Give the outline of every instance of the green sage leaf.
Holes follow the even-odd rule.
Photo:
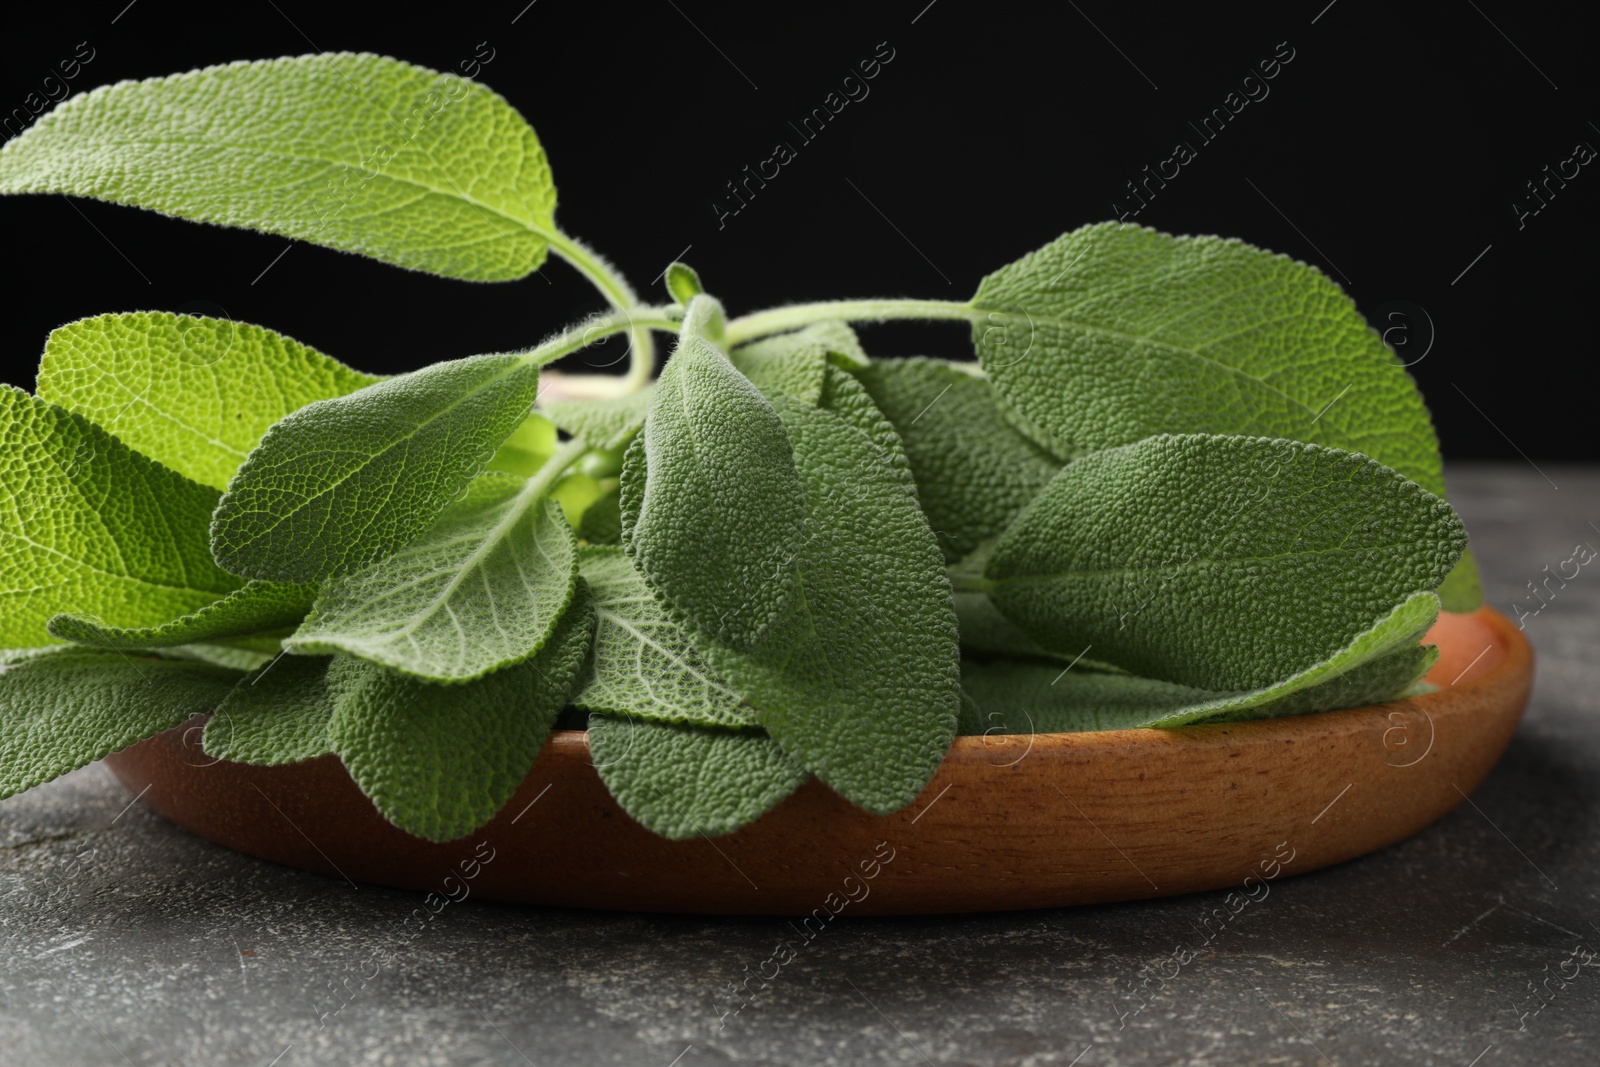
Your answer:
[[[415,677],[438,682],[467,682],[526,659],[545,644],[571,601],[578,568],[576,537],[554,500],[527,494],[527,483],[513,477],[484,477],[413,542],[375,563],[326,581],[309,616],[283,646],[300,654],[349,653]]]
[[[1175,237],[1137,226],[1105,222],[1074,231],[984,278],[973,304],[990,315],[974,324],[974,344],[995,389],[1044,446],[1059,456],[1125,445],[1158,433],[1216,433],[1288,438],[1367,454],[1441,497],[1444,491],[1437,441],[1416,384],[1338,286],[1312,266],[1240,242],[1212,237]]]
[[[63,326],[50,333],[38,372],[38,396],[87,417],[136,450],[195,481],[222,489],[271,425],[311,402],[342,396],[378,381],[272,330],[228,320],[153,312],[100,315]]]
[[[582,550],[581,572],[592,594],[596,617],[592,664],[572,703],[590,710],[659,721],[730,727],[754,727],[755,719],[738,694],[706,662],[683,627],[676,623],[621,548],[590,547]]]
[[[688,624],[735,648],[752,648],[783,610],[795,586],[794,563],[806,530],[806,500],[788,436],[774,408],[706,336],[707,315],[721,313],[707,297],[698,297],[686,316],[683,334],[652,395],[648,418],[634,448],[643,462],[624,467],[621,496],[624,543],[642,574]]]
[[[227,595],[242,583],[212,563],[205,532],[218,491],[193,482],[135,452],[88,420],[8,386],[0,386],[0,525],[0,647],[29,647],[55,643],[46,622],[64,609],[100,625],[133,628],[162,625]]]
[[[237,672],[195,663],[132,656],[115,652],[65,648],[15,661],[0,668],[0,799],[22,792],[180,724],[217,706],[240,677]]]
[[[776,743],[759,731],[740,731],[615,718],[598,713],[589,719],[588,736],[594,763],[608,790],[626,812],[651,831],[672,840],[732,833],[761,816],[797,789],[808,776]]]
[[[322,53],[297,57],[233,63],[163,78],[120,82],[68,99],[0,151],[0,193],[66,193],[140,207],[182,218],[274,233],[449,277],[483,281],[519,278],[539,268],[554,230],[555,191],[545,154],[532,128],[502,97],[473,81],[372,54]]]
[[[654,387],[612,398],[550,400],[543,402],[542,411],[559,429],[599,449],[611,451],[625,448],[644,425]]]
[[[487,355],[441,363],[364,388],[345,397],[310,404],[275,424],[241,467],[217,507],[212,524],[212,548],[218,564],[235,574],[270,581],[316,582],[369,564],[404,546],[430,525],[492,458],[500,445],[528,416],[537,393],[538,368],[517,355]]]
[[[791,441],[804,488],[808,534],[794,563],[798,579],[788,606],[753,649],[735,649],[697,630],[692,635],[705,659],[745,700],[788,756],[857,805],[878,814],[897,810],[916,798],[938,767],[953,735],[958,705],[958,651],[955,621],[941,555],[923,514],[880,448],[836,415],[779,394],[773,402]]]
[[[1435,594],[1426,591],[1407,599],[1335,655],[1287,679],[1251,691],[1217,692],[1124,674],[1109,674],[1045,664],[1004,661],[962,663],[962,684],[977,706],[975,733],[1046,733],[1176,726],[1303,714],[1376,703],[1398,696],[1424,674],[1437,658],[1437,648],[1416,644],[1437,617],[1439,605]]]
[[[957,363],[921,358],[875,361],[859,375],[869,394],[897,430],[907,456],[922,505],[949,562],[972,553],[982,542],[996,536],[1055,475],[1062,464],[1014,429],[996,401],[990,383]]]
[[[280,765],[315,758],[333,751],[329,727],[341,693],[365,675],[365,669],[351,657],[282,656],[238,682],[220,702],[202,733],[202,749],[213,758],[260,765]]]
[[[107,626],[85,616],[67,613],[51,618],[46,626],[53,637],[103,649],[145,649],[221,641],[296,627],[310,609],[317,590],[310,586],[252,581],[191,613],[155,626],[133,628]]]
[[[1444,501],[1365,456],[1293,441],[1209,435],[1164,435],[1087,456],[1067,466],[1001,536],[987,563],[988,592],[1000,609],[1036,641],[1061,652],[1087,651],[1136,674],[1214,691],[1256,689],[1291,676],[1331,656],[1410,595],[1438,587],[1466,545],[1460,521]]]
[[[676,261],[668,265],[664,273],[664,283],[669,294],[676,303],[686,306],[693,298],[704,292],[704,288],[697,272],[686,264]]]
[[[536,759],[587,658],[594,617],[582,588],[545,647],[533,658],[488,675],[465,686],[443,686],[419,680],[361,660],[349,661],[358,678],[341,680],[339,698],[329,729],[332,744],[357,784],[387,819],[408,833],[433,841],[456,840],[487,822],[505,805]]]

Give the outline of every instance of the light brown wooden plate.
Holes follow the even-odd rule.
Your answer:
[[[1051,907],[1179,894],[1316,870],[1398,842],[1442,817],[1476,787],[1500,757],[1520,722],[1532,680],[1533,651],[1506,617],[1486,607],[1472,615],[1444,615],[1429,636],[1442,653],[1429,678],[1440,691],[1379,706],[1230,725],[958,739],[934,779],[913,806],[889,817],[866,815],[813,779],[755,824],[722,838],[669,842],[642,829],[613,802],[590,762],[585,732],[556,732],[509,804],[484,829],[458,842],[437,845],[409,836],[383,820],[332,755],[275,769],[214,761],[200,752],[198,725],[183,726],[107,758],[107,765],[148,807],[198,836],[254,856],[338,877],[462,896],[575,907],[717,914],[909,914]]]

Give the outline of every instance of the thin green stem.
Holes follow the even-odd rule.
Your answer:
[[[555,229],[544,235],[551,249],[586,277],[607,299],[613,306],[621,310],[631,310],[639,307],[638,298],[621,274],[596,253],[574,238]],[[655,351],[653,337],[648,326],[642,325],[631,331],[631,345],[629,369],[624,378],[624,392],[632,392],[644,387],[653,376],[655,369]]]
[[[590,446],[580,439],[573,439],[561,445],[524,485],[518,492],[511,505],[474,551],[472,559],[476,560],[492,546],[498,544],[506,534],[538,500],[546,497],[555,484],[580,458],[591,450]],[[466,573],[467,568],[463,567],[459,573]]]
[[[545,496],[554,485],[581,457],[593,449],[582,439],[574,438],[560,445],[545,463],[529,478],[527,484],[518,492],[518,513],[532,500]]]
[[[530,364],[544,366],[605,337],[631,330],[647,332],[653,328],[676,333],[683,315],[683,309],[678,307],[637,307],[619,310],[594,318],[570,328],[541,343],[525,353],[523,358]]]
[[[882,321],[904,319],[973,321],[980,318],[986,313],[965,302],[932,300],[866,299],[790,305],[750,314],[730,321],[727,328],[727,344],[734,346],[771,334],[787,331],[825,320],[863,321]]]

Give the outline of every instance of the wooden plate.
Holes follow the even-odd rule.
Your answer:
[[[1429,636],[1442,653],[1429,678],[1441,691],[1384,705],[1234,725],[958,739],[935,778],[912,807],[886,818],[862,813],[814,779],[760,820],[732,835],[670,843],[643,830],[614,803],[592,766],[584,731],[556,732],[507,807],[486,827],[462,841],[432,845],[387,824],[332,755],[280,768],[214,762],[198,749],[200,719],[107,758],[106,764],[146,805],[184,829],[231,849],[331,876],[436,892],[546,905],[713,914],[908,914],[1034,908],[1152,897],[1232,886],[1254,895],[1260,882],[1341,862],[1402,840],[1442,817],[1476,787],[1500,757],[1518,725],[1531,685],[1533,657],[1525,638],[1503,615],[1486,608],[1471,615],[1443,615]]]

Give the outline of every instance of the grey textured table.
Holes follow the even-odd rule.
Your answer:
[[[252,860],[194,839],[143,810],[98,766],[0,804],[0,1063],[21,1065],[300,1064],[924,1064],[1426,1064],[1452,1067],[1600,1063],[1600,956],[1586,967],[1573,948],[1600,948],[1600,825],[1600,571],[1587,567],[1526,625],[1540,658],[1532,707],[1505,759],[1471,800],[1416,838],[1348,865],[1275,883],[1268,899],[1244,909],[1182,973],[1140,1005],[1134,982],[1193,933],[1222,893],[1071,910],[907,920],[841,919],[719,1030],[714,994],[790,933],[782,920],[719,920],[527,909],[468,901],[449,906],[413,940],[400,927],[419,894],[352,885]],[[1490,602],[1503,610],[1584,540],[1599,546],[1600,471],[1524,466],[1454,468],[1450,482],[1486,571]],[[363,985],[362,961],[399,940],[393,963]]]

